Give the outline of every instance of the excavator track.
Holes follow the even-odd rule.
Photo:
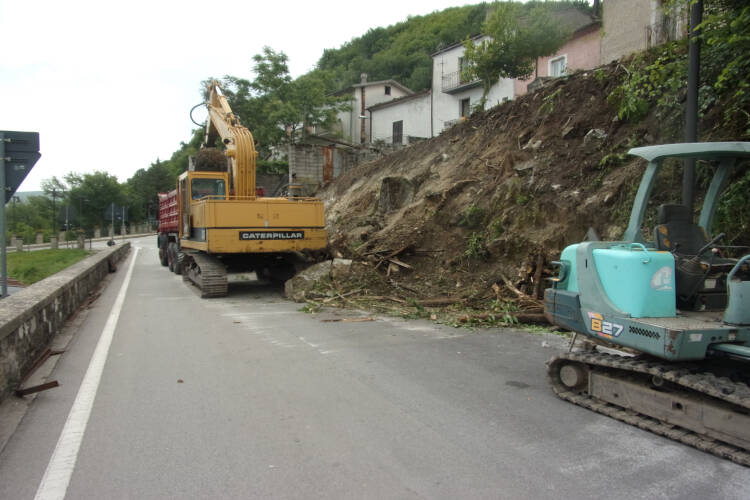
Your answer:
[[[201,297],[205,298],[222,297],[227,295],[228,289],[228,284],[226,268],[222,262],[216,258],[200,252],[190,251],[184,251],[178,259],[182,273],[183,281],[193,283],[201,292]]]
[[[734,412],[727,420],[746,419],[750,411],[750,389],[746,383],[733,381],[726,377],[720,377],[711,372],[702,371],[698,366],[687,363],[669,364],[641,356],[629,357],[592,351],[563,353],[547,361],[549,382],[557,395],[567,401],[696,448],[742,465],[750,467],[750,449],[746,446],[731,444],[704,434],[699,430],[686,428],[669,421],[671,417],[660,419],[658,415],[649,415],[627,407],[627,402],[622,406],[592,395],[592,374],[600,374],[624,381],[629,377],[642,380],[633,386],[641,386],[640,391],[652,390],[641,383],[646,378],[656,381],[663,387],[669,386],[669,392],[654,392],[657,396],[665,393],[665,398],[676,397],[690,397],[702,416],[704,408],[724,408],[726,412]],[[586,372],[580,383],[575,383],[575,375],[571,378],[571,373]],[[681,404],[672,402],[672,410],[687,411]],[[747,434],[729,439],[746,440]],[[571,366],[566,374],[561,373],[565,366]],[[615,398],[624,396],[614,393]]]

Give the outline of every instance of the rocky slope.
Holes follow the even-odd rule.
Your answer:
[[[645,162],[625,154],[630,147],[673,141],[652,116],[636,124],[622,123],[606,100],[624,69],[615,63],[593,71],[581,72],[548,83],[538,91],[474,116],[436,137],[345,173],[317,194],[325,200],[331,250],[335,255],[355,261],[350,276],[322,284],[306,298],[362,307],[387,308],[392,305],[402,314],[465,316],[476,319],[508,319],[507,313],[525,308],[539,311],[532,299],[542,297],[545,277],[552,273],[549,265],[566,245],[583,239],[591,226],[604,240],[621,237]],[[428,307],[454,304],[452,308],[433,311]],[[677,185],[680,179],[667,178],[668,184]],[[667,189],[661,198],[673,196]]]

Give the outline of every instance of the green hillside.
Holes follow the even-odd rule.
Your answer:
[[[479,33],[489,5],[483,2],[481,4],[452,8],[422,16],[411,17],[404,21],[391,26],[374,28],[363,35],[353,39],[337,49],[325,49],[318,63],[318,69],[334,72],[336,85],[340,88],[359,81],[361,72],[367,73],[370,80],[396,79],[413,90],[421,90],[430,86],[431,72],[431,59],[430,54],[442,47],[458,42],[473,34]]]
[[[450,8],[421,16],[415,16],[391,26],[374,28],[336,49],[325,49],[316,68],[333,73],[336,88],[343,88],[353,83],[359,82],[361,73],[367,73],[369,80],[395,79],[415,91],[426,89],[431,85],[432,66],[431,53],[480,33],[482,24],[493,3],[483,2],[478,4]],[[526,2],[525,7],[530,9],[539,4],[554,8],[568,8],[572,5],[589,12],[590,6],[586,0],[564,0],[555,3],[536,1]]]

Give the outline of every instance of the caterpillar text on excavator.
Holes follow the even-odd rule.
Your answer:
[[[712,220],[722,191],[737,166],[746,165],[750,155],[750,143],[689,143],[633,148],[629,152],[649,161],[638,190],[623,241],[589,241],[568,246],[561,255],[558,275],[545,293],[545,314],[552,323],[602,344],[636,352],[635,356],[605,353],[593,348],[563,353],[548,361],[548,376],[553,389],[560,398],[750,467],[750,257],[750,248],[718,246],[723,234],[710,239]],[[642,227],[655,179],[667,158],[694,158],[715,169],[701,208],[698,224],[694,224],[692,207],[677,205],[659,205],[652,241],[645,240]],[[743,256],[736,260],[720,256],[722,251],[733,251]]]
[[[321,251],[327,247],[323,201],[309,197],[264,197],[256,191],[256,151],[252,135],[233,113],[217,82],[212,80],[207,89],[207,103],[208,114],[204,145],[189,169],[179,176],[176,189],[168,193],[160,193],[158,248],[161,263],[199,288],[203,297],[224,297],[228,290],[228,273],[253,271],[260,277],[282,282],[292,276],[301,253]],[[224,151],[211,148],[218,138],[222,141]]]

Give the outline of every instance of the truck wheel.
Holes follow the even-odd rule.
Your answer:
[[[167,249],[167,253],[168,267],[170,271],[174,272],[174,266],[176,257],[175,253],[175,244],[171,242],[168,245]]]
[[[173,265],[173,272],[178,275],[182,275],[182,263],[184,256],[178,249],[177,251],[177,247],[175,244],[175,253]]]
[[[167,266],[168,264],[168,259],[167,250],[164,248],[159,248],[159,259],[162,266]]]

